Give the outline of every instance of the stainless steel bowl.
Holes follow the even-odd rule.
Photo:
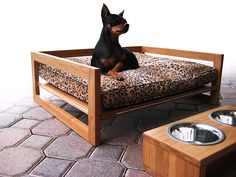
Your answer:
[[[190,144],[199,145],[211,145],[216,144],[221,142],[225,139],[225,135],[224,132],[223,132],[217,128],[206,124],[191,122],[180,122],[182,123],[178,123],[171,125],[172,126],[168,127],[167,132],[171,137],[179,141]]]
[[[209,115],[209,117],[216,121],[221,123],[224,124],[230,125],[232,126],[236,126],[236,111],[234,110],[217,110],[219,111],[215,111]]]

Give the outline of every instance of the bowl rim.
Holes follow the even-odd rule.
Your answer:
[[[187,122],[182,121],[184,122],[178,122],[174,123],[167,127],[166,131],[169,136],[170,137],[175,140],[182,143],[194,145],[203,146],[213,145],[218,144],[225,140],[226,136],[224,132],[220,129],[212,125],[206,124],[206,123],[186,121]],[[177,125],[181,125],[182,124],[189,124],[202,125],[210,127],[219,132],[221,135],[217,141],[205,143],[201,143],[191,142],[184,141],[180,139],[179,139],[172,135],[171,130],[173,127]]]
[[[236,124],[229,124],[224,122],[218,121],[214,118],[212,116],[213,113],[221,111],[231,111],[236,112],[236,110],[226,109],[222,110],[217,110],[210,112],[210,114],[208,116],[209,118],[218,123],[228,126],[236,126]]]

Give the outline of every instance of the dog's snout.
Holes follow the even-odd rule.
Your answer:
[[[125,23],[124,26],[124,32],[127,32],[129,28],[129,24],[127,23]]]
[[[125,27],[129,27],[129,24],[127,23],[124,24]]]

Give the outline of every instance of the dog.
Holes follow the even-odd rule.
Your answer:
[[[120,81],[124,80],[124,79],[119,72],[126,70],[139,68],[139,65],[137,59],[131,51],[126,48],[122,48],[119,42],[119,36],[127,32],[129,28],[129,24],[127,22],[125,18],[123,18],[124,10],[119,14],[111,14],[107,6],[104,3],[101,12],[103,26],[100,37],[94,49],[93,54],[91,61],[91,66],[100,68],[102,74],[105,74],[114,78]]]

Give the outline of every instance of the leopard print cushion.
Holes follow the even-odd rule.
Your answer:
[[[140,67],[134,70],[129,70],[121,72],[121,73],[125,81],[118,81],[109,76],[101,75],[101,99],[102,105],[106,108],[113,108],[135,104],[143,102],[186,91],[203,85],[212,82],[216,79],[216,70],[212,67],[193,62],[153,56],[139,53],[135,53],[139,63]],[[49,83],[62,90],[84,101],[88,102],[88,81],[76,76],[42,64],[40,66],[40,76]],[[71,57],[65,59],[85,64],[90,65],[91,56],[87,57]]]

